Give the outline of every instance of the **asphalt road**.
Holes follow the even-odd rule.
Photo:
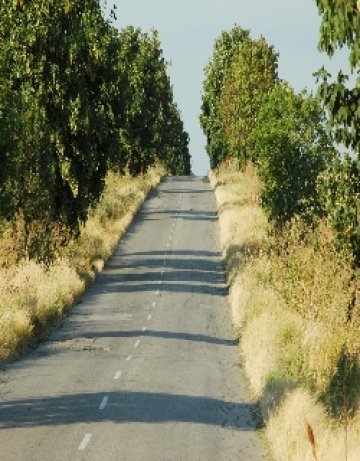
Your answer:
[[[19,361],[8,366],[0,372],[0,461],[166,461],[225,461],[229,460],[256,461],[264,460],[261,443],[253,424],[252,407],[242,376],[239,352],[232,333],[229,309],[227,305],[225,280],[219,247],[217,215],[213,192],[208,183],[200,178],[168,178],[162,182],[147,200],[103,273],[62,324],[35,350]]]

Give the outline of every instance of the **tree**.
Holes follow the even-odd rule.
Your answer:
[[[336,141],[352,148],[360,157],[360,76],[358,76],[354,88],[348,88],[349,76],[341,70],[335,82],[330,82],[331,75],[323,68],[317,74],[320,81],[319,95],[329,115],[330,126]],[[358,0],[316,0],[317,6],[322,19],[320,33],[319,48],[330,56],[333,56],[337,48],[348,47],[349,53],[349,65],[351,73],[358,72],[360,61],[360,9]]]
[[[112,149],[113,143],[109,130],[111,115],[111,109],[106,99],[107,87],[112,84],[109,66],[109,51],[112,40],[111,28],[102,16],[98,0],[79,1],[55,0],[40,3],[34,0],[28,2],[4,1],[1,8],[0,41],[5,44],[0,53],[0,73],[3,84],[10,88],[12,96],[3,98],[3,122],[17,110],[16,117],[20,122],[19,127],[12,136],[12,152],[2,151],[1,155],[7,159],[4,170],[10,177],[14,195],[12,202],[12,213],[22,212],[27,223],[34,219],[34,205],[40,196],[46,196],[47,200],[42,207],[36,206],[36,217],[49,222],[60,221],[76,233],[80,222],[86,219],[88,208],[100,197],[107,167],[108,149]],[[14,108],[8,107],[14,102]]]
[[[356,265],[360,265],[360,222],[359,218],[360,208],[360,170],[359,166],[360,158],[360,77],[359,73],[360,65],[360,3],[356,0],[316,0],[317,6],[322,19],[320,33],[319,48],[330,56],[334,55],[337,49],[346,46],[349,53],[348,59],[350,72],[357,75],[355,85],[351,88],[349,77],[342,69],[338,74],[335,82],[330,82],[331,76],[323,67],[317,74],[320,83],[318,95],[328,113],[330,131],[336,142],[341,143],[353,150],[358,159],[352,159],[348,156],[342,161],[340,157],[336,158],[324,177],[322,184],[322,192],[329,222],[336,231],[340,245],[353,249]]]
[[[164,163],[169,172],[174,175],[191,175],[191,166],[189,148],[189,137],[184,128],[180,112],[175,103],[167,105],[167,110],[163,113],[161,129],[159,131],[161,134],[160,138],[162,143],[162,147],[159,151],[160,153],[159,157]]]
[[[243,41],[234,57],[225,79],[220,99],[220,109],[222,116],[222,128],[228,147],[228,155],[239,160],[240,165],[250,159],[256,160],[254,151],[255,139],[253,134],[258,114],[263,98],[273,87],[277,79],[277,56],[273,47],[268,45],[265,39],[253,40],[249,38]]]
[[[49,0],[45,2],[34,0],[4,0],[0,7],[0,131],[0,218],[18,224],[20,215],[23,223],[24,247],[22,256],[35,257],[41,260],[49,259],[50,250],[48,244],[60,228],[64,230],[61,243],[78,233],[81,223],[85,222],[90,208],[100,199],[109,167],[123,171],[127,166],[133,175],[143,172],[159,158],[176,158],[177,164],[172,171],[183,172],[189,163],[188,140],[175,105],[157,33],[143,34],[139,29],[127,28],[120,34],[102,15],[99,0]],[[166,129],[167,115],[171,120],[173,139],[167,138],[167,145],[161,138]],[[34,227],[37,222],[37,230],[31,237],[29,230]]]
[[[174,142],[177,136],[182,136],[183,126],[174,122],[174,118],[180,117],[173,100],[173,93],[159,41],[158,34],[154,30],[150,35],[142,33],[140,29],[128,27],[121,31],[120,38],[119,73],[120,77],[119,84],[124,90],[123,107],[124,119],[120,131],[121,154],[130,172],[134,175],[145,172],[149,166],[153,165],[157,159],[161,159],[173,171],[179,171],[171,166],[168,155],[173,156]],[[184,145],[176,155],[189,157],[188,146],[188,137]],[[179,133],[173,131],[175,124],[180,131]]]
[[[308,216],[319,212],[319,198],[316,192],[318,176],[326,167],[333,151],[329,138],[324,127],[324,116],[317,99],[305,93],[296,94],[290,86],[279,82],[265,99],[260,109],[255,132],[255,147],[259,160],[259,173],[263,184],[262,195],[262,202],[276,228],[280,228],[295,215]]]
[[[210,161],[210,167],[215,169],[228,155],[228,148],[223,131],[223,122],[220,102],[224,84],[228,71],[232,64],[233,60],[237,53],[243,42],[249,38],[249,31],[236,26],[228,32],[224,30],[220,37],[215,42],[213,54],[204,71],[205,75],[203,86],[202,105],[201,110],[200,121],[203,131],[207,138],[207,144],[206,148]]]
[[[319,191],[322,202],[322,206],[325,211],[327,219],[331,226],[335,231],[338,243],[340,247],[351,251],[354,256],[355,265],[360,266],[360,183],[359,179],[360,175],[360,163],[358,159],[353,159],[347,154],[342,160],[339,155],[335,157],[327,169],[322,173],[319,183]]]

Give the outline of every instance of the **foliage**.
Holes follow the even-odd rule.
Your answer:
[[[273,47],[268,44],[263,37],[258,40],[245,39],[234,57],[225,79],[219,105],[222,115],[222,128],[228,147],[228,155],[239,160],[240,165],[244,163],[249,159],[255,160],[256,154],[254,150],[255,141],[254,134],[254,129],[263,97],[271,90],[277,79],[277,56]]]
[[[108,151],[114,142],[107,128],[111,112],[106,98],[107,88],[111,83],[109,69],[109,48],[112,38],[111,29],[102,16],[98,2],[94,0],[68,2],[64,0],[54,0],[47,2],[2,2],[0,33],[2,43],[6,44],[0,54],[0,73],[3,85],[8,87],[13,96],[3,99],[1,110],[3,124],[7,125],[9,106],[14,100],[13,110],[17,125],[14,133],[8,134],[12,141],[11,150],[1,149],[5,174],[8,180],[3,182],[12,186],[6,191],[13,196],[10,213],[22,212],[26,223],[42,218],[49,228],[52,222],[60,221],[76,232],[79,222],[86,220],[87,210],[100,196],[106,171]]]
[[[339,248],[345,249],[353,253],[357,267],[360,267],[360,170],[359,161],[352,159],[347,155],[342,161],[340,157],[335,158],[327,170],[321,175],[318,188],[327,219],[334,230],[336,234]]]
[[[359,281],[354,271],[352,253],[345,248],[339,248],[336,235],[326,219],[320,219],[311,227],[303,220],[297,219],[286,225],[282,233],[270,238],[264,231],[264,220],[254,219],[255,214],[249,212],[251,208],[257,208],[258,204],[249,193],[258,187],[258,180],[254,172],[247,169],[235,173],[223,167],[212,174],[219,210],[220,228],[230,286],[230,301],[233,311],[233,318],[240,330],[244,367],[248,375],[253,390],[257,396],[267,425],[276,419],[278,412],[292,393],[303,389],[317,401],[316,407],[328,412],[326,423],[331,430],[344,412],[344,392],[346,392],[349,425],[355,425],[352,440],[356,445],[353,452],[358,454],[358,437],[359,419],[352,421],[359,404],[360,348],[359,334],[360,314]],[[326,440],[334,446],[339,439],[332,432]],[[286,424],[291,427],[294,414],[288,413]],[[279,437],[277,433],[274,446],[277,451]],[[304,427],[304,416],[299,427]],[[257,250],[248,253],[249,248]]]
[[[149,169],[146,175],[136,178],[108,171],[105,181],[105,186],[99,201],[90,211],[88,220],[80,228],[80,235],[63,247],[52,264],[46,265],[27,258],[20,260],[16,259],[18,241],[11,239],[11,233],[0,241],[0,260],[9,264],[0,266],[0,361],[10,358],[26,349],[63,315],[79,297],[83,292],[86,286],[104,266],[104,262],[109,258],[117,244],[119,239],[124,233],[145,196],[158,182],[165,170],[158,167]]]
[[[207,152],[210,158],[211,168],[215,168],[222,162],[231,157],[237,159],[239,164],[245,163],[247,159],[254,157],[254,142],[253,129],[263,96],[267,93],[277,80],[277,55],[272,46],[268,45],[263,37],[258,40],[251,40],[249,31],[236,26],[231,31],[222,33],[215,43],[213,55],[205,69],[205,78],[203,87],[202,108],[200,119],[203,130],[207,137]]]
[[[180,112],[175,103],[171,103],[164,109],[159,122],[162,125],[160,141],[158,149],[158,156],[163,162],[169,172],[174,175],[191,175],[191,167],[189,149],[189,137],[184,128]]]
[[[103,190],[105,177],[109,169],[123,171],[127,167],[135,175],[144,172],[160,158],[174,174],[190,174],[190,157],[188,149],[188,137],[184,130],[180,114],[173,100],[172,90],[156,31],[149,35],[130,28],[120,33],[103,17],[99,0],[50,0],[46,2],[6,0],[0,6],[0,38],[2,45],[0,53],[0,219],[15,224],[23,222],[23,248],[19,255],[49,262],[53,256],[52,236],[62,229],[59,239],[60,246],[79,231],[80,226],[88,217],[88,211],[99,199]],[[37,235],[32,231],[36,221]]]
[[[320,220],[313,230],[300,219],[292,222],[276,240],[276,251],[273,252],[271,260],[272,272],[272,283],[285,303],[286,308],[301,315],[304,323],[301,341],[306,351],[300,382],[316,392],[333,416],[340,417],[343,404],[344,385],[348,396],[348,410],[354,411],[358,408],[359,384],[359,360],[360,344],[358,339],[359,317],[359,300],[357,293],[359,282],[354,271],[352,252],[345,248],[339,248],[337,236],[326,220]]]
[[[336,233],[339,246],[351,249],[355,258],[355,263],[358,267],[360,263],[360,223],[359,219],[360,193],[360,171],[359,167],[360,151],[360,77],[358,76],[353,88],[349,86],[349,77],[344,71],[340,71],[335,82],[330,82],[331,76],[323,67],[317,74],[318,78],[321,82],[318,91],[318,95],[327,111],[329,116],[329,129],[335,140],[353,150],[357,156],[357,161],[347,156],[343,161],[339,158],[334,159],[332,166],[322,178],[320,188],[328,218]],[[355,0],[318,0],[316,1],[322,20],[320,34],[319,48],[332,57],[335,53],[337,48],[347,47],[349,54],[349,66],[351,73],[359,74],[360,56],[360,11],[359,2]]]
[[[179,112],[173,100],[172,88],[166,70],[166,64],[162,55],[158,34],[154,30],[150,35],[142,33],[140,29],[128,27],[121,31],[120,35],[119,76],[119,87],[123,88],[122,106],[123,116],[120,127],[120,165],[126,165],[133,175],[143,173],[158,159],[163,160],[173,174],[190,174],[190,156],[188,150],[188,136],[184,129]],[[119,163],[118,158],[115,163]]]
[[[316,183],[320,172],[324,170],[329,160],[332,150],[329,138],[325,131],[323,114],[317,100],[305,93],[296,94],[290,86],[280,82],[265,99],[260,109],[255,134],[255,146],[259,162],[259,173],[263,184],[262,197],[262,202],[271,220],[280,228],[296,214],[306,215],[310,217],[319,213],[319,199],[316,192]]]
[[[360,155],[360,78],[358,75],[354,88],[349,88],[348,83],[349,77],[342,70],[338,74],[336,82],[330,83],[331,75],[323,68],[317,74],[321,82],[318,93],[329,113],[329,124],[337,142],[340,142],[351,148]],[[359,3],[355,0],[316,0],[317,6],[322,19],[319,46],[320,50],[326,51],[329,56],[333,56],[337,48],[346,46],[349,51],[349,64],[351,72],[358,72],[360,61],[360,12]]]
[[[229,31],[223,31],[220,37],[216,40],[212,57],[205,68],[205,77],[203,85],[202,105],[200,119],[202,128],[207,138],[207,144],[206,148],[210,159],[210,165],[212,169],[218,166],[228,155],[228,148],[223,131],[223,120],[220,105],[221,96],[223,89],[227,73],[237,53],[243,42],[249,38],[249,31],[236,26]]]

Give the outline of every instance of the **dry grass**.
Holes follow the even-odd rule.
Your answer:
[[[266,428],[266,434],[272,442],[278,461],[314,461],[313,448],[309,438],[307,424],[311,425],[316,445],[316,456],[318,461],[340,460],[349,461],[359,461],[360,419],[359,414],[350,422],[347,435],[343,423],[330,420],[324,409],[308,391],[301,389],[297,389],[289,392],[276,413],[270,418]]]
[[[265,424],[265,432],[273,448],[274,457],[280,461],[360,460],[360,414],[356,412],[360,394],[359,337],[360,325],[359,286],[347,255],[338,253],[330,230],[324,223],[301,239],[304,230],[294,225],[284,237],[285,241],[274,242],[268,235],[266,220],[258,201],[260,186],[254,167],[248,167],[245,171],[237,172],[225,169],[212,174],[211,181],[214,187],[219,209],[221,239],[230,288],[229,300],[232,308],[234,325],[239,332],[243,363],[254,395],[261,409]],[[347,395],[346,406],[344,402],[344,391]]]
[[[59,260],[52,266],[48,268],[32,261],[23,261],[20,265],[14,266],[1,272],[0,299],[0,358],[5,359],[13,355],[14,351],[20,351],[28,346],[33,339],[36,332],[43,332],[47,326],[52,325],[62,314],[82,293],[84,288],[84,283],[73,268],[64,260]]]
[[[101,200],[95,209],[91,210],[89,219],[81,230],[80,237],[69,244],[52,264],[48,266],[24,259],[20,263],[4,265],[0,270],[0,361],[9,359],[26,349],[64,314],[82,294],[87,284],[92,281],[101,270],[130,223],[150,188],[156,185],[165,171],[159,168],[150,171],[145,177],[136,179],[111,173],[107,177],[106,186]],[[6,232],[4,240],[0,244],[0,253],[3,257],[2,262],[12,261],[11,254],[7,257],[6,251],[11,251],[17,243],[17,238],[11,241],[10,232]]]
[[[154,170],[150,170],[147,176],[143,178],[134,178],[127,176],[120,176],[113,173],[109,173],[106,179],[106,184],[103,196],[96,208],[90,212],[89,219],[81,230],[80,237],[75,241],[71,242],[66,251],[67,256],[80,273],[86,274],[87,277],[93,278],[97,272],[101,271],[106,261],[112,254],[119,240],[126,230],[144,199],[150,188],[154,186],[159,180],[161,171],[158,175],[154,174]]]
[[[260,184],[254,168],[250,164],[244,172],[230,172],[225,169],[215,176],[214,172],[209,178],[214,188],[220,217],[219,221],[223,255],[227,269],[233,320],[234,325],[239,327],[242,322],[244,311],[244,302],[247,298],[249,292],[244,289],[243,277],[247,275],[238,270],[253,253],[258,253],[263,248],[267,233],[266,219],[261,210],[259,203]]]

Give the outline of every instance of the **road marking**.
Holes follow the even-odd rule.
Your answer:
[[[159,296],[160,293],[158,289],[156,292],[157,297],[158,296]]]
[[[153,302],[152,305],[152,307],[155,307],[156,306],[156,302]]]
[[[130,354],[126,359],[126,361],[130,361],[132,358],[132,357]]]
[[[78,448],[80,450],[84,450],[89,442],[92,436],[92,434],[90,433],[86,433],[83,439]]]
[[[140,344],[140,340],[137,340],[134,345],[134,348],[138,348]]]
[[[113,379],[115,380],[119,380],[121,378],[122,372],[121,370],[120,370],[115,373],[117,374],[115,374]]]
[[[145,325],[142,329],[143,332],[146,332],[147,331],[147,327]]]
[[[166,260],[164,260],[163,264],[165,267],[167,263]]]
[[[100,404],[99,409],[99,410],[103,410],[106,406],[108,402],[109,398],[108,396],[104,396]]]
[[[147,319],[149,322],[152,318],[152,314],[149,314],[147,318]]]
[[[170,243],[167,243],[166,247],[167,245],[168,249],[170,247]]]
[[[162,281],[160,279],[158,282],[158,285],[161,285],[162,283]]]
[[[164,271],[161,271],[161,275],[163,278],[164,274]]]

